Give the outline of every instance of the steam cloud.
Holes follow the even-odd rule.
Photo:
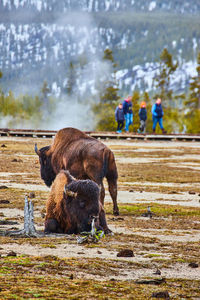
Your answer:
[[[19,52],[23,50],[23,56],[20,62],[15,58],[21,53],[14,53],[15,61],[15,67],[20,68],[18,81],[10,82],[10,88],[16,96],[24,94],[35,95],[40,95],[42,86],[45,80],[50,88],[50,93],[47,97],[53,97],[57,99],[55,108],[50,116],[44,105],[42,114],[43,114],[42,120],[37,124],[34,119],[28,121],[22,120],[14,120],[11,118],[4,118],[1,122],[1,127],[7,127],[12,126],[16,128],[37,128],[53,130],[57,130],[61,128],[70,126],[85,130],[90,130],[94,129],[95,121],[91,109],[91,105],[98,101],[98,93],[95,88],[96,84],[102,78],[107,76],[111,73],[110,65],[102,60],[103,53],[97,53],[96,50],[101,42],[97,27],[91,15],[85,12],[73,12],[66,14],[53,15],[53,22],[47,22],[38,24],[33,21],[37,19],[37,16],[29,12],[29,15],[20,11],[20,16],[21,24],[15,23],[10,19],[10,34],[13,38]],[[82,59],[86,62],[81,64],[75,70],[76,75],[74,88],[71,95],[67,97],[66,87],[70,61],[78,61]],[[26,37],[32,44],[24,43],[24,48],[19,48]],[[27,20],[32,20],[30,24]],[[20,70],[21,62],[23,66]]]

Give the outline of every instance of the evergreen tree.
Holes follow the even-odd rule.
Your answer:
[[[197,62],[197,69],[196,67],[197,75],[194,77],[192,77],[192,81],[191,81],[189,89],[190,91],[189,99],[186,102],[186,103],[190,108],[191,111],[195,111],[196,109],[200,110],[200,52],[198,53]]]
[[[133,125],[130,126],[130,131],[137,132],[137,131],[140,126],[139,112],[140,106],[140,95],[138,91],[134,91],[132,97],[133,113]]]
[[[100,82],[98,83],[99,97],[100,100],[99,103],[94,105],[93,107],[93,111],[95,115],[96,121],[96,129],[102,131],[106,130],[111,131],[116,129],[115,114],[114,116],[115,109],[118,104],[119,97],[118,94],[118,86],[117,84],[115,75],[116,71],[116,64],[115,64],[112,52],[110,49],[106,49],[104,52],[103,60],[110,64],[111,68],[110,74]]]
[[[4,103],[4,94],[1,88],[1,85],[0,87],[0,114],[2,112],[2,108]],[[0,69],[0,80],[3,76],[3,74]]]
[[[108,62],[111,66],[111,70],[112,74],[109,75],[110,79],[105,80],[103,83],[103,90],[100,94],[100,99],[101,103],[111,103],[114,101],[115,101],[119,100],[118,91],[118,85],[116,81],[116,75],[115,77],[116,71],[116,64],[114,61],[112,50],[108,49],[107,48],[104,52],[103,59],[104,60]]]
[[[155,95],[155,99],[159,97],[160,98],[162,99],[162,104],[164,112],[164,117],[163,119],[164,127],[167,131],[168,132],[173,132],[177,131],[179,126],[178,123],[179,115],[178,117],[178,112],[176,108],[176,103],[175,98],[173,94],[173,90],[170,88],[171,82],[171,77],[176,70],[178,66],[178,62],[174,63],[173,60],[172,56],[165,47],[160,56],[160,68],[159,73],[155,79],[155,85],[157,89],[157,93]]]
[[[46,81],[45,82],[44,80],[43,85],[41,89],[42,96],[42,100],[44,108],[48,110],[48,95],[50,92],[50,90]]]
[[[199,51],[197,58],[197,65],[196,72],[197,70],[197,75],[193,77],[192,78],[189,89],[190,93],[188,98],[185,102],[186,107],[190,109],[189,110],[185,116],[186,120],[186,127],[187,127],[186,131],[189,133],[200,133],[200,53]]]
[[[70,96],[75,92],[76,86],[76,70],[73,62],[71,61],[70,60],[68,72],[67,79],[66,91],[69,96]]]
[[[165,47],[160,56],[160,64],[159,73],[155,79],[155,87],[156,87],[158,91],[155,97],[158,97],[162,99],[162,100],[165,104],[165,106],[172,106],[173,95],[172,94],[173,92],[170,86],[171,75],[175,72],[178,66],[178,62],[177,61],[174,65],[173,61],[172,56]]]

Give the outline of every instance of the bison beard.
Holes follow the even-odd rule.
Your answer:
[[[83,132],[74,128],[65,128],[58,131],[51,146],[42,147],[39,151],[36,144],[35,151],[38,154],[40,162],[40,169],[41,177],[47,186],[51,186],[53,181],[61,169],[69,170],[72,175],[78,179],[89,179],[94,181],[101,187],[100,198],[102,205],[104,204],[105,192],[103,182],[103,178],[106,177],[110,194],[113,201],[113,211],[116,216],[120,213],[117,204],[117,180],[118,176],[117,169],[113,152],[105,145],[99,141],[87,135]]]
[[[45,230],[46,233],[65,233],[69,234],[74,233],[78,233],[91,230],[91,222],[94,217],[97,219],[95,224],[98,229],[103,229],[105,233],[109,233],[110,231],[107,226],[104,210],[99,200],[99,189],[98,185],[94,182],[90,180],[76,180],[70,175],[68,171],[61,170],[57,176],[53,184],[47,203],[46,207]]]

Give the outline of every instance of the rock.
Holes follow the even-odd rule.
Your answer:
[[[170,194],[178,194],[180,193],[174,190],[173,190],[168,193]]]
[[[199,266],[197,263],[193,262],[191,262],[191,264],[190,262],[188,266],[192,268],[198,268]]]
[[[109,220],[114,221],[123,221],[125,219],[122,217],[112,217],[114,218],[109,218]]]
[[[196,194],[196,192],[192,191],[187,192],[192,195]]]
[[[15,221],[1,220],[0,221],[0,225],[15,225],[19,223]]]
[[[161,271],[157,268],[155,272],[153,274],[157,275],[161,275]]]
[[[170,297],[168,291],[160,291],[158,292],[153,292],[151,297],[155,298],[170,299]]]
[[[121,250],[121,251],[117,253],[117,257],[134,257],[133,251],[129,249],[125,249]]]
[[[9,204],[11,202],[8,200],[0,200],[0,204]]]
[[[165,282],[166,281],[165,278],[157,278],[159,279],[155,278],[157,279],[147,279],[139,280],[135,281],[135,283],[140,284],[148,284],[159,285]]]
[[[11,251],[6,255],[9,256],[14,256],[12,257],[17,256],[16,252],[12,251]]]
[[[6,148],[8,147],[4,144],[2,144],[1,146],[2,148]]]
[[[153,214],[151,211],[151,209],[149,205],[147,208],[147,212],[144,213],[140,216],[152,218]]]
[[[8,187],[4,185],[2,185],[1,187],[0,185],[0,189],[8,189]]]
[[[132,189],[130,189],[129,192],[134,192],[134,190]]]
[[[15,158],[10,162],[24,162],[20,159],[17,159]]]
[[[151,212],[147,212],[140,215],[143,217],[147,217],[152,218],[153,214]]]

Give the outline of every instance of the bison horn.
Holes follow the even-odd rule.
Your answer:
[[[38,156],[42,155],[41,154],[37,147],[37,142],[35,145],[35,151]]]
[[[75,180],[76,180],[70,173],[68,170],[65,170],[64,172],[67,178],[67,180],[68,184]]]
[[[66,184],[64,187],[64,192],[67,196],[71,197],[76,198],[77,194],[77,193],[70,190],[66,187]]]

